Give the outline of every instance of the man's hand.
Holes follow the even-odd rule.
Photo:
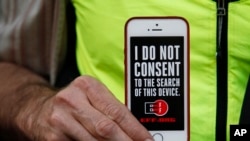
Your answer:
[[[18,115],[16,120],[21,130],[33,140],[38,141],[70,141],[74,140],[81,141],[94,141],[98,140],[103,141],[151,141],[152,138],[145,128],[135,119],[124,105],[119,102],[103,84],[91,77],[87,76],[80,76],[69,85],[53,96],[43,100],[42,104],[35,104],[39,107],[26,107],[26,109]],[[34,110],[26,110],[30,108]]]

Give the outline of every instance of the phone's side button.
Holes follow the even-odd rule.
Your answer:
[[[153,134],[154,141],[164,141],[163,135],[160,133],[157,133]]]

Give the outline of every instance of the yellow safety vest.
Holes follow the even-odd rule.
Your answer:
[[[120,101],[124,102],[124,27],[126,22],[129,18],[137,16],[179,16],[183,17],[189,22],[190,28],[190,82],[191,86],[190,91],[190,100],[191,104],[190,111],[191,119],[190,123],[191,127],[191,141],[211,141],[215,140],[217,109],[218,90],[217,83],[219,76],[218,63],[216,55],[220,54],[220,48],[218,48],[218,28],[217,14],[223,14],[223,8],[218,10],[216,2],[211,0],[174,0],[170,1],[166,0],[72,0],[76,10],[77,21],[76,25],[77,35],[77,48],[76,53],[78,66],[82,75],[86,74],[94,76],[106,85]],[[228,25],[227,35],[223,34],[222,38],[228,38],[226,58],[229,66],[223,70],[227,72],[227,84],[228,90],[225,103],[227,103],[226,113],[227,115],[226,123],[227,135],[227,140],[229,140],[229,125],[234,124],[238,124],[243,99],[250,70],[250,16],[246,13],[250,11],[250,0],[242,0],[240,1],[230,2],[226,14],[228,18],[227,27]]]

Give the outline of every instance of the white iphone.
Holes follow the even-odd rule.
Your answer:
[[[148,129],[156,141],[189,141],[189,80],[189,27],[188,23],[184,18],[178,17],[135,17],[128,20],[126,24],[125,31],[125,81],[126,104],[132,113],[145,128]]]

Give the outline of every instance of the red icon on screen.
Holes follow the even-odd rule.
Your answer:
[[[157,116],[162,116],[166,115],[169,109],[168,103],[164,100],[161,99],[157,100],[154,102],[145,102],[145,114],[155,114]]]

